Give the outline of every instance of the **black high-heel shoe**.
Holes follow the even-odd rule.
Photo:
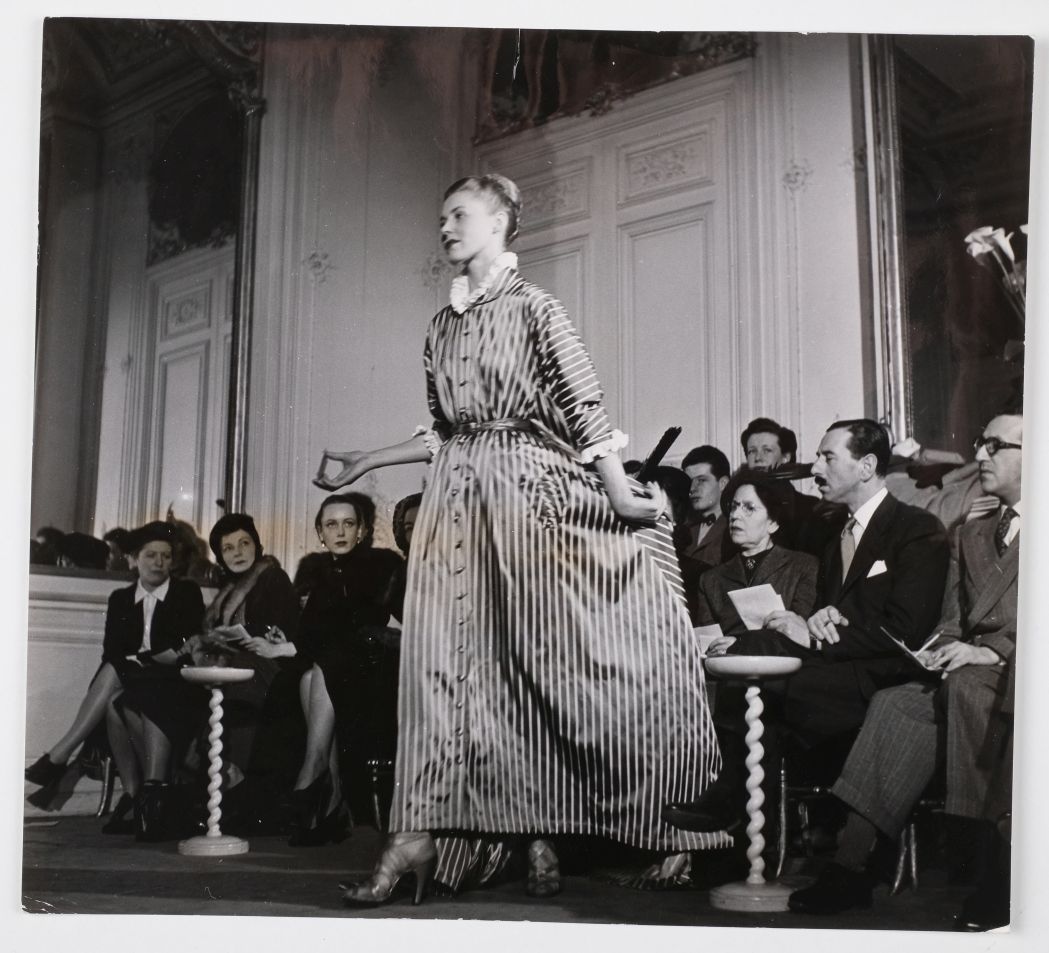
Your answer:
[[[343,897],[344,903],[349,906],[376,906],[390,901],[402,884],[406,886],[408,877],[414,877],[413,905],[421,904],[432,879],[437,859],[436,848],[430,835],[425,833],[392,834],[371,876],[362,883],[345,887]]]
[[[31,783],[44,787],[55,785],[63,776],[67,768],[67,763],[58,764],[52,761],[46,752],[25,770],[25,779]]]
[[[292,791],[290,800],[294,811],[293,830],[288,842],[290,846],[319,846],[332,842],[339,843],[348,836],[352,823],[352,817],[346,804],[340,799],[330,811],[324,813],[335,792],[330,771],[326,771],[305,788]]]
[[[125,791],[121,796],[114,808],[109,819],[101,829],[104,834],[132,834],[136,831],[133,817],[134,805],[134,798]]]
[[[56,778],[26,797],[27,802],[38,809],[47,810],[59,792],[62,776]]]
[[[309,847],[325,845],[329,843],[340,843],[351,835],[352,819],[348,806],[341,800],[335,808],[317,823],[310,826],[298,825],[289,838],[289,846]]]

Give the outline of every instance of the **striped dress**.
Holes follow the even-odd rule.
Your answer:
[[[462,314],[448,306],[432,320],[424,354],[433,424],[428,439],[434,454],[412,540],[403,630],[399,704],[399,736],[391,830],[598,835],[643,848],[676,851],[727,845],[725,835],[678,832],[659,819],[662,803],[696,798],[720,769],[720,756],[708,709],[699,654],[686,609],[668,522],[640,529],[615,516],[598,475],[583,463],[620,442],[608,422],[592,364],[561,303],[506,267]]]

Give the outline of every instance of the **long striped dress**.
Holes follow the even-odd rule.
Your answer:
[[[615,444],[592,363],[560,302],[507,267],[463,314],[447,306],[430,323],[425,357],[435,450],[412,540],[401,652],[398,749],[391,830],[598,835],[643,848],[677,851],[727,845],[726,835],[682,833],[660,821],[663,802],[696,798],[720,768],[720,756],[708,709],[698,648],[687,613],[668,523],[645,529],[624,523],[613,513],[599,476],[581,462]]]

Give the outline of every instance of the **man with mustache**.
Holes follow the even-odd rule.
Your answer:
[[[893,641],[893,637],[918,651],[939,619],[949,561],[949,543],[942,523],[926,511],[898,502],[883,485],[891,453],[888,430],[874,420],[859,419],[834,422],[822,438],[812,472],[824,500],[845,504],[850,516],[840,537],[827,546],[820,563],[818,610],[807,620],[787,610],[771,613],[761,630],[745,633],[727,650],[734,655],[792,655],[802,659],[802,668],[787,680],[767,682],[763,689],[766,749],[775,748],[777,730],[785,730],[805,749],[848,738],[861,726],[870,698],[879,690],[913,678],[913,662]],[[723,769],[717,780],[695,802],[666,804],[662,817],[673,826],[695,831],[734,829],[743,821],[746,799],[745,686],[736,682],[719,685],[714,719],[723,755]]]
[[[947,763],[946,814],[966,819],[968,840],[979,843],[985,852],[985,869],[989,875],[965,904],[957,926],[963,930],[986,930],[1009,922],[1009,846],[998,830],[1011,807],[1013,658],[1016,646],[1021,474],[1022,415],[1011,414],[994,417],[975,443],[981,489],[999,500],[997,509],[961,525],[938,639],[920,655],[933,674],[913,669],[922,679],[882,691],[873,698],[861,732],[832,791],[850,809],[835,858],[812,886],[792,894],[789,907],[796,912],[828,914],[870,904],[872,883],[865,869],[878,834],[896,839],[940,763]]]

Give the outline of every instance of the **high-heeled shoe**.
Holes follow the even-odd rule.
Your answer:
[[[543,899],[550,898],[560,893],[562,888],[558,858],[550,842],[542,839],[535,839],[528,846],[528,870],[525,891],[528,896]]]
[[[45,753],[25,770],[25,779],[31,783],[44,787],[51,786],[61,779],[67,768],[66,762],[59,764],[51,761],[49,754]]]
[[[134,798],[124,791],[121,795],[108,820],[101,829],[103,834],[133,834],[135,830],[135,824],[133,818]]]
[[[305,847],[322,846],[331,843],[340,843],[350,836],[352,825],[352,816],[346,803],[340,800],[330,812],[318,822],[305,826],[297,822],[288,842],[289,846]]]
[[[61,784],[62,777],[61,775],[37,790],[33,792],[26,797],[27,802],[38,809],[45,810],[49,809],[52,801],[57,797]]]
[[[429,833],[404,833],[391,835],[371,876],[366,881],[345,888],[343,898],[346,905],[374,906],[391,901],[399,885],[406,883],[408,877],[414,876],[413,906],[422,902],[433,875],[437,858],[436,848]]]
[[[348,807],[341,798],[331,807],[335,794],[334,785],[330,771],[325,771],[305,788],[293,790],[290,797],[293,814],[293,830],[288,842],[290,846],[319,846],[332,842],[339,843],[347,837],[352,826],[352,817]]]

